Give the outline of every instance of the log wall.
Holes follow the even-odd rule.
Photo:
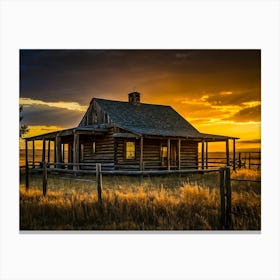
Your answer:
[[[115,153],[115,169],[118,170],[120,169],[125,170],[139,170],[140,168],[140,139],[122,139],[116,138],[115,141],[114,149]],[[135,142],[135,159],[125,159],[125,146],[127,141]]]
[[[196,142],[182,140],[181,143],[181,169],[185,169],[197,166],[198,164],[198,143]]]
[[[108,133],[104,135],[96,136],[80,135],[80,144],[84,146],[83,163],[101,163],[104,167],[101,169],[105,169],[109,170],[114,168],[114,139],[112,135],[113,134],[113,130]],[[92,167],[83,166],[82,169],[91,169]],[[93,151],[93,142],[95,142],[95,154]]]
[[[83,146],[83,159],[82,163],[101,163],[104,170],[140,170],[140,160],[141,152],[140,145],[141,141],[140,138],[136,139],[130,139],[114,138],[113,134],[117,131],[111,128],[110,132],[104,135],[95,136],[87,135],[80,135],[79,144]],[[143,158],[144,170],[154,170],[167,169],[168,165],[167,162],[162,163],[160,152],[161,154],[161,145],[167,145],[167,139],[159,139],[143,138]],[[180,159],[180,169],[195,168],[198,164],[198,143],[184,140],[181,140],[180,147],[181,152]],[[125,146],[127,141],[131,141],[135,142],[135,159],[125,159]],[[176,160],[171,162],[171,169],[179,169],[179,157],[177,153]],[[178,140],[172,140],[170,144],[176,144],[178,149]],[[89,166],[81,166],[81,169],[89,169],[94,168]],[[95,154],[93,151],[93,142],[95,142]]]
[[[157,139],[144,139],[143,144],[143,156],[144,168],[145,170],[154,169],[160,169],[162,168],[160,154],[160,150],[162,141]]]
[[[131,170],[140,169],[140,139],[116,139],[114,147],[115,153],[114,161],[115,165],[115,169]],[[144,169],[147,170],[167,169],[168,165],[166,161],[163,165],[161,160],[160,149],[162,145],[167,145],[167,140],[151,139],[143,138],[143,155]],[[180,150],[181,148],[181,163],[180,168],[182,169],[195,168],[198,164],[198,143],[196,142],[186,141],[182,140]],[[136,156],[135,159],[125,159],[125,141],[135,141]],[[172,163],[170,168],[175,169],[179,167],[179,158],[177,154],[177,159],[176,163]]]

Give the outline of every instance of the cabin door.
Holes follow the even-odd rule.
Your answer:
[[[170,146],[170,163],[171,167],[176,167],[177,165],[177,141],[171,141]]]

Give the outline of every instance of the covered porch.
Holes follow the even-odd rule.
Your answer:
[[[232,167],[235,171],[237,166],[238,167],[237,163],[236,150],[236,141],[240,138],[227,136],[222,136],[210,134],[202,134],[202,136],[200,140],[199,138],[200,150],[200,156],[199,165],[201,169],[215,168],[219,165],[233,166]],[[213,143],[214,142],[219,142],[224,143],[224,152],[221,153],[225,156],[219,157],[217,156],[209,158],[209,143]]]
[[[81,145],[80,141],[81,137],[90,136],[101,136],[108,132],[108,128],[89,128],[77,127],[75,128],[67,129],[44,134],[32,137],[25,138],[25,165],[32,168],[41,167],[43,162],[48,162],[49,167],[58,168],[66,168],[70,169],[79,170],[81,165]],[[37,150],[39,144],[41,147],[41,156],[39,161],[36,161],[35,153],[36,149],[36,141],[37,143]]]
[[[234,171],[238,166],[236,155],[236,137],[232,137],[201,133],[195,137],[172,137],[149,135],[142,135],[130,133],[114,133],[111,135],[113,140],[112,144],[101,142],[103,147],[100,152],[105,151],[105,154],[95,162],[84,162],[83,155],[83,146],[81,143],[85,137],[90,140],[107,135],[110,131],[110,127],[78,127],[69,129],[57,131],[32,137],[25,138],[25,165],[34,169],[37,167],[41,168],[43,162],[47,162],[49,168],[69,169],[73,170],[88,169],[95,169],[95,164],[100,162],[105,169],[115,170],[125,168],[113,160],[109,163],[105,161],[108,154],[108,149],[113,149],[113,145],[116,145],[116,139],[121,139],[125,141],[134,140],[137,145],[135,153],[138,157],[135,157],[133,165],[128,163],[132,170],[146,171],[149,170],[166,170],[207,169],[216,168],[220,166],[232,166]],[[220,158],[209,157],[209,143],[220,142],[225,144],[225,149]],[[42,151],[39,160],[35,158],[35,142],[38,141]],[[110,157],[117,158],[117,151],[115,146],[114,151]],[[121,156],[123,156],[125,151],[121,150]],[[214,160],[219,160],[214,166]]]

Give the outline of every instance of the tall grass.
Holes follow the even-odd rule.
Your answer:
[[[27,193],[22,183],[20,187],[20,229],[25,230],[74,230],[172,230],[219,230],[219,212],[220,202],[217,175],[210,174],[205,176],[200,175],[188,177],[173,176],[146,178],[142,179],[125,177],[103,177],[104,188],[102,193],[103,201],[103,210],[99,208],[95,184],[61,179],[57,177],[50,177],[48,181],[48,192],[46,197],[42,197],[41,184],[41,177],[35,176],[31,178],[31,187]],[[235,184],[232,189],[233,219],[233,229],[240,230],[260,230],[261,224],[260,208],[261,200],[259,186],[241,187],[245,184]],[[236,177],[241,178],[243,173],[236,173]],[[254,174],[251,178],[256,178],[259,174]]]

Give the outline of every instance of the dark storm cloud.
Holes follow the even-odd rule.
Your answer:
[[[252,121],[259,122],[260,120],[261,110],[261,106],[259,105],[257,106],[251,107],[240,110],[239,112],[233,115],[230,119],[231,120],[239,122],[247,122]]]
[[[60,108],[56,108],[45,105],[41,105],[35,104],[37,105],[24,106],[23,111],[23,120],[24,124],[31,125],[42,125],[49,126],[53,125],[65,127],[69,127],[73,126],[73,123],[77,125],[81,119],[84,113],[76,111],[65,109]]]
[[[135,51],[111,50],[21,50],[20,55],[20,93],[21,97],[51,101],[75,101],[83,105],[87,104],[93,96],[104,98],[119,99],[126,99],[126,94],[133,85],[152,100],[162,97],[171,98],[181,95],[199,95],[203,91],[219,92],[225,90],[233,90],[237,88],[260,88],[260,51],[250,50],[228,50],[223,51],[203,50],[151,50],[147,51],[139,50]]]

